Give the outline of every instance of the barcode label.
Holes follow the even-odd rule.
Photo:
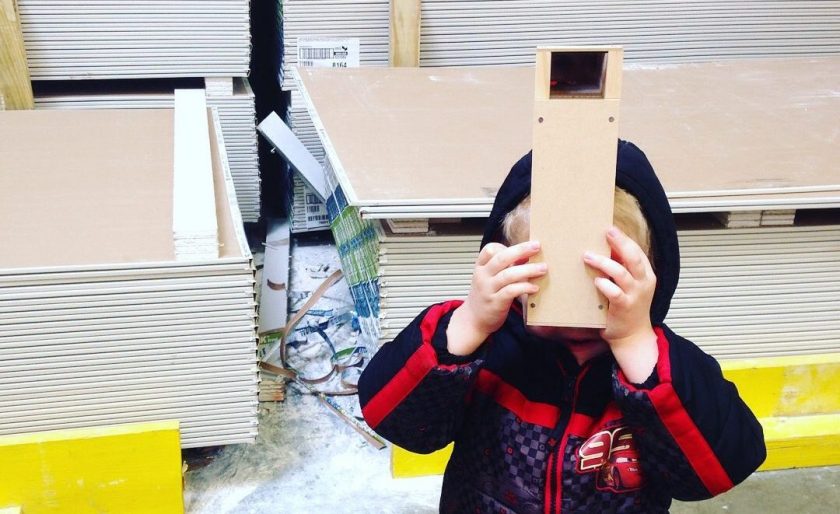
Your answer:
[[[328,48],[312,48],[304,47],[299,49],[299,59],[306,59],[317,60],[329,59],[333,58],[334,49]]]
[[[297,42],[297,62],[300,67],[327,67],[332,68],[359,67],[359,38],[332,38],[310,37],[298,37]]]

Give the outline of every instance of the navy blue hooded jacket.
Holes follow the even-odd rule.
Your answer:
[[[746,478],[765,460],[765,449],[761,426],[740,398],[734,385],[724,379],[717,361],[663,325],[679,276],[679,250],[676,230],[667,197],[646,156],[632,143],[619,141],[616,184],[637,198],[651,229],[657,284],[650,315],[658,341],[659,357],[654,372],[644,384],[629,384],[609,352],[579,366],[565,346],[526,333],[520,308],[514,303],[503,326],[472,356],[460,357],[447,353],[446,327],[460,300],[430,306],[395,338],[378,351],[359,380],[359,396],[365,418],[374,430],[397,445],[423,454],[456,442],[445,473],[440,504],[441,512],[464,513],[667,512],[672,499],[699,500],[724,492]],[[531,190],[531,153],[516,163],[497,194],[481,246],[499,238],[501,221]]]

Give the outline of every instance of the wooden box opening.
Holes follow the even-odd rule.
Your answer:
[[[577,51],[570,52],[551,52],[550,84],[549,88],[550,98],[573,97],[604,98],[606,76],[607,52]]]

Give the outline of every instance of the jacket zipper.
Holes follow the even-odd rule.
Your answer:
[[[563,432],[561,440],[557,447],[556,452],[552,452],[554,464],[554,471],[550,478],[555,486],[552,491],[550,513],[555,514],[560,514],[561,510],[562,490],[563,457],[565,448],[568,441],[568,431],[572,414],[574,413],[580,383],[582,379],[589,370],[590,366],[588,362],[577,376],[573,382],[569,382],[567,388],[571,385],[571,408],[561,416],[561,426],[563,426]]]
[[[546,473],[546,491],[545,514],[553,514],[554,506],[554,475],[555,477],[554,469],[556,461],[553,451],[550,451],[548,459],[548,463]]]

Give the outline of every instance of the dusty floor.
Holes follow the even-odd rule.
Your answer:
[[[207,467],[187,474],[185,499],[188,513],[204,514],[281,512],[288,513],[435,513],[441,477],[401,480],[390,478],[388,450],[376,450],[311,396],[291,394],[284,403],[266,407],[261,414],[260,436],[256,445],[228,447]]]
[[[311,395],[289,387],[287,400],[282,403],[263,403],[260,415],[260,434],[256,444],[225,447],[215,454],[209,465],[187,472],[185,497],[187,512],[191,514],[260,513],[312,513],[429,514],[437,512],[441,476],[394,480],[389,473],[390,450],[377,450]],[[716,513],[773,514],[777,513],[814,514],[840,512],[840,467],[758,473],[731,491],[715,499],[697,503],[674,503],[672,513]],[[297,246],[293,251],[292,274],[289,288],[294,310],[338,263],[334,247],[327,245]],[[345,283],[339,282],[315,308],[336,309],[351,301]],[[347,327],[328,327],[327,333],[337,341],[354,340]],[[301,344],[301,355],[318,355],[315,337],[311,345]]]

